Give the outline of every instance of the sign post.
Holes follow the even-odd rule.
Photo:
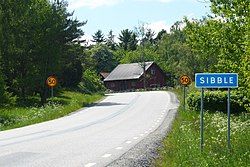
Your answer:
[[[57,78],[54,76],[49,76],[46,81],[46,83],[51,89],[51,95],[52,99],[54,95],[54,90],[53,89],[57,84]]]
[[[184,91],[184,112],[186,109],[186,86],[183,87]]]
[[[204,92],[204,88],[227,88],[228,90],[227,109],[228,120],[227,127],[228,127],[227,136],[228,149],[231,149],[230,140],[230,88],[237,88],[238,86],[238,74],[236,73],[199,73],[195,74],[195,87],[197,88],[201,88],[202,93],[201,94],[201,99],[200,126],[200,135],[201,139],[200,140],[200,146],[202,151],[203,149],[204,142],[203,131],[204,124],[203,120],[204,112],[203,114],[204,103],[203,105]]]
[[[203,136],[204,132],[204,110],[203,112],[204,105],[203,101],[204,95],[204,90],[205,89],[201,88],[201,104],[200,119],[200,146],[201,150],[203,150],[204,142],[204,136],[203,138],[204,134]]]
[[[228,128],[227,139],[228,149],[231,149],[230,138],[230,88],[228,88],[228,92],[227,107],[228,121]]]
[[[184,112],[186,108],[186,87],[191,84],[191,78],[190,77],[186,75],[182,75],[180,78],[180,82],[184,87],[183,86],[184,92]]]

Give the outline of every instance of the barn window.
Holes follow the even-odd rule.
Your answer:
[[[153,69],[151,69],[151,75],[155,75],[155,70]]]

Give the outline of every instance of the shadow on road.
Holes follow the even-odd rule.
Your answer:
[[[126,103],[122,103],[108,102],[101,102],[99,103],[94,103],[94,106],[109,106],[122,105],[126,105]]]

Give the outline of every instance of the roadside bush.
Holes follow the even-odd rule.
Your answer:
[[[1,71],[0,74],[0,106],[5,106],[14,105],[16,101],[16,97],[12,96],[12,94],[6,91],[6,88],[3,77],[1,74]]]
[[[16,123],[17,121],[16,117],[12,116],[14,115],[10,115],[2,113],[1,112],[0,121],[0,130],[2,126],[6,126]]]
[[[204,94],[204,110],[213,111],[227,112],[227,91],[205,91]],[[231,91],[230,101],[231,111],[233,113],[247,112],[246,108],[244,108],[244,104],[246,103],[250,103],[243,97],[242,98],[243,95],[237,93],[237,91]],[[188,107],[192,110],[198,111],[199,109],[200,111],[201,97],[201,92],[193,92],[188,95],[187,100]]]
[[[84,93],[88,93],[89,94],[98,92],[102,92],[106,89],[105,88],[103,84],[100,79],[100,78],[95,72],[88,69],[85,71],[84,72],[82,78],[82,80],[79,85],[80,90]]]

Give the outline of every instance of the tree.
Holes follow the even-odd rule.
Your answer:
[[[131,38],[130,36],[129,47],[128,46],[129,50],[133,51],[137,49],[137,44],[138,42],[137,37],[135,33],[132,33]]]
[[[237,90],[237,92],[241,98],[242,105],[244,105],[247,110],[250,111],[249,100],[250,102],[249,87],[249,70],[250,66],[249,47],[249,25],[250,23],[249,18],[250,2],[243,0],[233,0],[229,1],[219,0],[211,0],[211,10],[214,14],[214,15],[199,21],[191,22],[187,22],[187,41],[193,52],[196,53],[202,64],[202,71],[230,72],[234,72],[239,74],[239,87]]]
[[[242,100],[243,104],[247,111],[250,111],[250,93],[249,95],[250,85],[249,83],[250,79],[249,75],[250,63],[250,41],[249,37],[250,31],[250,19],[249,15],[250,9],[250,1],[240,0],[225,1],[219,0],[212,0],[211,3],[211,11],[215,14],[215,18],[221,17],[221,23],[223,27],[221,34],[223,34],[223,38],[219,39],[221,48],[219,56],[219,60],[217,66],[217,70],[224,71],[235,72],[239,74],[239,86],[238,93],[242,95],[243,99]]]
[[[154,36],[155,36],[155,32],[154,31],[150,29],[146,29],[145,36],[143,37],[143,41],[144,43],[153,44],[155,43]]]
[[[93,59],[95,63],[95,68],[97,73],[103,72],[103,71],[107,72],[111,72],[118,64],[118,63],[115,59],[115,57],[113,53],[107,47],[107,46],[102,45],[98,45],[96,46],[90,50],[91,54],[91,56]]]
[[[122,29],[121,33],[118,38],[120,41],[120,43],[119,44],[122,49],[127,50],[136,50],[137,42],[138,42],[136,38],[137,38],[136,34],[131,31],[127,29],[123,30]]]
[[[146,73],[145,53],[144,49],[145,51],[145,45],[147,44],[146,37],[145,37],[147,29],[146,30],[145,26],[143,22],[137,29],[136,27],[136,33],[139,38],[140,52],[140,59],[139,63],[143,71],[143,86],[145,90],[147,86]]]
[[[2,61],[1,57],[2,39],[2,9],[1,7],[3,6],[0,6],[0,99],[2,99],[4,95],[4,90],[5,84],[4,86],[4,81],[2,73],[2,63],[1,59]],[[1,100],[0,103],[1,105]]]
[[[103,43],[105,40],[104,41],[104,36],[101,30],[99,30],[92,36],[93,38],[92,42],[95,42],[97,44]]]
[[[97,92],[100,92],[105,90],[105,88],[101,81],[100,77],[96,74],[96,72],[89,69],[87,69],[83,72],[82,81],[79,85],[80,89],[85,93],[89,93],[89,94]]]
[[[11,0],[6,0],[1,3],[2,8],[6,10],[3,11],[3,45],[2,49],[4,73],[5,74],[9,91],[13,92],[21,98],[24,99],[29,95],[33,95],[35,93],[39,93],[41,98],[41,102],[45,103],[47,96],[47,91],[48,89],[45,83],[46,79],[49,75],[59,75],[60,72],[63,66],[63,56],[72,42],[84,33],[78,28],[85,24],[85,22],[80,22],[76,19],[72,19],[72,13],[67,12],[67,3],[63,1],[59,2],[50,3],[47,1],[21,1],[15,2]]]
[[[19,1],[15,3],[11,0],[6,0],[1,2],[1,6],[3,10],[2,15],[3,15],[2,20],[3,25],[2,29],[3,33],[2,50],[1,49],[2,54],[2,58],[3,72],[6,77],[7,84],[10,90],[24,98],[28,90],[27,86],[25,86],[25,77],[29,71],[32,71],[28,65],[30,64],[30,51],[33,50],[33,47],[34,43],[32,43],[31,35],[28,33],[29,27],[31,27],[30,23],[31,19],[27,19],[27,15],[29,15],[28,10],[32,3],[27,1],[22,1],[24,2]]]
[[[186,20],[186,24],[187,24],[186,28],[184,30],[187,38],[186,40],[188,44],[192,49],[193,53],[196,55],[196,59],[199,63],[199,68],[197,72],[212,72],[216,70],[216,65],[218,61],[218,54],[220,51],[220,45],[218,45],[219,40],[216,39],[222,38],[222,31],[221,33],[222,28],[220,23],[215,20],[208,20],[204,19],[206,20],[200,20],[192,22]],[[177,36],[179,36],[181,41],[183,38],[178,32]]]
[[[165,34],[162,38],[158,43],[158,46],[156,51],[158,54],[157,61],[159,65],[160,66],[166,71],[170,73],[172,74],[170,75],[177,77],[181,75],[186,74],[194,78],[194,74],[198,71],[199,64],[197,61],[196,57],[193,53],[191,49],[186,43],[186,41],[181,38],[179,38],[179,34],[183,34],[180,36],[185,36],[184,31],[180,30],[178,31],[174,31],[169,34]]]
[[[163,29],[157,34],[157,35],[155,39],[156,42],[160,41],[163,37],[165,33],[166,35],[167,33],[167,31]]]
[[[114,39],[115,37],[115,35],[114,35],[112,30],[110,30],[108,34],[108,36],[106,40],[106,44],[111,50],[115,50],[116,48],[116,44]]]
[[[63,59],[64,64],[62,69],[60,73],[62,86],[65,87],[76,88],[81,81],[82,79],[83,69],[82,62],[85,60],[83,60],[86,55],[84,52],[84,47],[79,44],[72,44],[68,46],[68,48],[65,53]]]
[[[184,27],[184,25],[183,21],[177,21],[171,26],[170,31],[170,33],[174,36],[175,36],[174,38],[179,40],[180,42],[184,43],[186,41],[186,37],[184,32],[182,31],[182,27]]]

